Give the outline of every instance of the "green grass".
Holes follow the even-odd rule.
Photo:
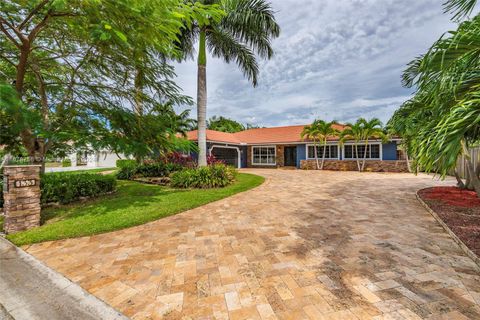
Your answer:
[[[114,194],[85,202],[68,205],[57,208],[47,208],[42,210],[42,220],[44,224],[37,228],[7,236],[8,239],[17,245],[22,245],[54,240],[84,236],[108,232],[142,224],[168,216],[209,203],[258,186],[264,181],[263,177],[250,174],[240,173],[235,183],[225,188],[213,189],[175,189],[129,181],[118,181],[118,191]]]
[[[0,232],[4,231],[3,230],[4,221],[4,217],[2,216],[0,216]]]

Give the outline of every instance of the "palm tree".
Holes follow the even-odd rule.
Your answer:
[[[355,156],[357,163],[357,167],[360,172],[364,170],[366,162],[367,157],[368,145],[370,139],[382,139],[382,141],[386,141],[387,137],[383,130],[381,121],[377,117],[370,120],[367,120],[363,118],[359,118],[355,124],[348,123],[346,128],[342,132],[340,136],[341,138],[340,140],[342,144],[347,140],[354,140],[355,144]],[[358,146],[362,140],[364,143],[364,153],[362,157],[362,162],[360,165],[360,159],[358,150]]]
[[[315,157],[317,165],[317,169],[323,170],[326,151],[327,141],[328,137],[339,135],[339,131],[332,126],[338,122],[336,121],[327,122],[319,119],[314,121],[311,125],[305,127],[301,133],[302,139],[306,137],[314,142],[314,147]],[[320,166],[319,166],[318,162],[317,147],[316,143],[317,141],[322,143],[323,149],[322,156],[322,160]]]
[[[356,123],[348,123],[347,122],[346,127],[340,134],[340,143],[342,144],[347,140],[353,140],[355,144],[354,143],[355,158],[357,163],[357,167],[358,171],[361,171],[361,167],[360,162],[358,155],[358,146],[359,142],[363,139],[363,132],[361,124],[358,120]]]
[[[318,159],[317,147],[317,143],[319,139],[319,128],[316,126],[315,121],[310,125],[308,125],[304,127],[301,133],[301,138],[303,139],[307,139],[312,141],[314,146],[314,157],[316,162],[316,166],[317,170],[321,168],[320,167]]]
[[[194,44],[198,39],[199,47],[197,62],[198,67],[197,78],[197,108],[199,157],[198,162],[199,166],[206,166],[206,107],[207,101],[206,76],[207,48],[214,57],[222,58],[227,63],[235,61],[246,77],[256,86],[259,70],[256,55],[262,58],[270,59],[273,54],[271,40],[279,36],[280,30],[279,26],[276,22],[270,3],[264,0],[212,0],[208,1],[194,1],[218,5],[226,14],[218,23],[213,21],[198,23],[189,28],[181,38],[181,45],[185,53],[185,57],[193,56]]]
[[[367,156],[368,146],[369,139],[373,138],[376,139],[381,139],[383,143],[388,139],[383,129],[382,122],[378,118],[374,118],[368,121],[363,118],[361,118],[357,121],[361,123],[362,132],[365,147],[364,150],[363,160],[361,170],[362,171],[364,170]]]

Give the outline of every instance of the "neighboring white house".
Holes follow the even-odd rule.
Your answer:
[[[117,155],[117,154],[107,150],[100,151],[75,153],[71,153],[68,157],[71,161],[73,167],[81,166],[92,167],[115,167],[117,159],[124,159],[128,158],[121,154]]]

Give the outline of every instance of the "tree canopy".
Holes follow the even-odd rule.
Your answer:
[[[11,119],[2,119],[2,125],[23,114],[23,118],[37,118],[35,122],[22,121],[14,129],[11,125],[5,128],[17,130],[19,139],[33,160],[40,158],[41,163],[47,151],[57,144],[84,141],[94,145],[101,139],[101,134],[114,127],[114,123],[130,123],[116,121],[120,117],[126,117],[141,105],[142,113],[149,113],[144,117],[152,117],[162,105],[170,103],[191,103],[190,99],[180,94],[180,90],[172,80],[176,74],[167,61],[182,55],[177,45],[181,31],[191,26],[192,22],[204,19],[215,21],[223,17],[223,11],[214,5],[193,4],[179,0],[26,0],[20,1],[6,0],[0,3],[0,83],[14,87],[21,108],[7,111],[12,105],[1,103],[1,112],[9,115]],[[144,130],[152,121],[140,118],[137,111],[137,130]],[[9,144],[14,141],[2,137],[0,144]]]
[[[395,113],[388,123],[389,132],[401,135],[404,141],[405,148],[413,159],[416,166],[425,171],[437,173],[444,176],[454,169],[459,156],[463,154],[468,157],[468,148],[480,143],[480,71],[480,14],[468,19],[477,1],[468,0],[450,0],[445,3],[445,11],[452,12],[454,20],[468,18],[464,21],[460,22],[457,29],[447,33],[434,43],[427,53],[413,60],[408,66],[403,75],[403,82],[405,86],[415,88],[415,94],[413,98],[405,102]],[[476,190],[480,196],[480,182],[478,176],[480,167],[469,159],[467,179],[465,184],[459,179],[460,186]]]
[[[234,120],[222,116],[216,117],[218,116],[212,116],[207,122],[207,128],[211,130],[215,130],[217,131],[233,133],[245,130],[245,126],[242,124]]]

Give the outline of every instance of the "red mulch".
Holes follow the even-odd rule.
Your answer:
[[[438,215],[461,240],[468,247],[478,256],[480,256],[480,201],[475,192],[461,189],[456,187],[434,187],[425,189],[419,191],[419,195],[422,199],[431,209],[435,211]]]

